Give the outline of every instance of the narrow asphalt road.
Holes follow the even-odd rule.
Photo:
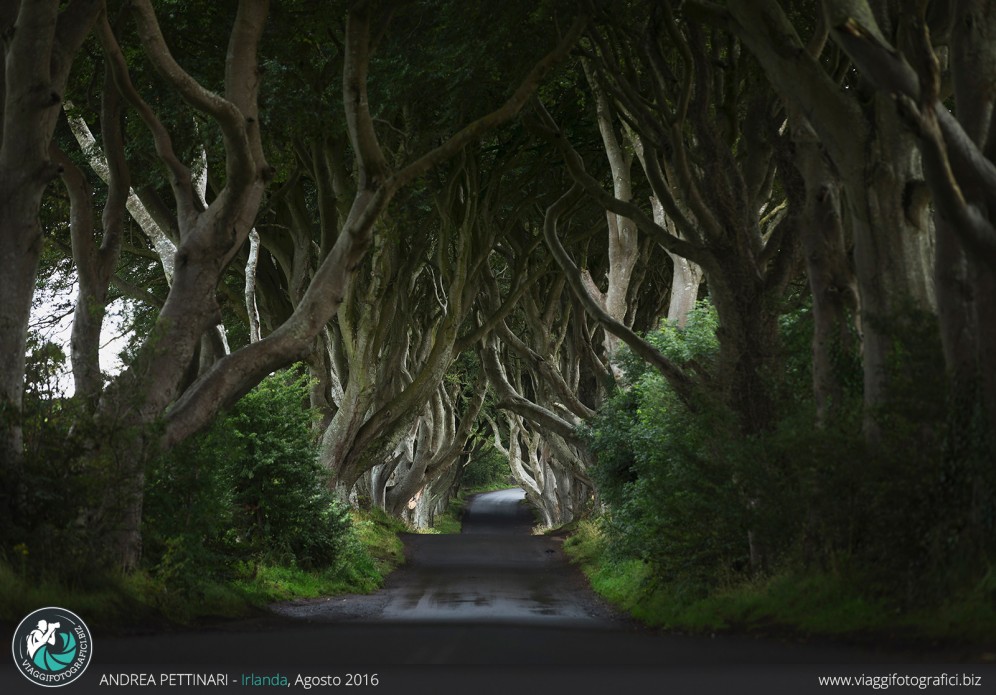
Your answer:
[[[579,574],[564,561],[559,540],[530,535],[535,519],[518,488],[479,495],[471,499],[464,516],[461,535],[406,535],[406,564],[391,576],[382,592],[368,598],[357,597],[323,602],[302,602],[274,607],[277,612],[288,617],[337,622],[344,619],[401,623],[485,625],[510,624],[523,626],[596,628],[613,626],[613,613],[588,590]]]
[[[470,502],[460,535],[408,535],[405,539],[407,563],[389,578],[384,589],[372,595],[289,602],[275,606],[273,618],[228,623],[201,630],[122,637],[94,635],[94,667],[72,686],[73,693],[139,690],[130,686],[107,686],[108,674],[227,673],[229,688],[281,686],[283,681],[259,684],[252,677],[287,677],[287,686],[311,689],[301,677],[328,677],[320,691],[356,686],[382,693],[517,692],[565,691],[577,694],[609,691],[734,692],[817,692],[817,674],[903,673],[912,668],[955,671],[944,664],[972,658],[865,646],[860,648],[827,642],[799,644],[782,640],[734,636],[661,635],[638,627],[619,616],[591,592],[581,574],[564,559],[559,539],[531,535],[532,516],[519,489],[479,495]],[[30,692],[31,686],[10,668],[0,668],[0,693]],[[979,663],[975,671],[988,674],[996,684],[996,668]],[[184,692],[216,692],[217,687],[179,687]],[[345,683],[352,676],[363,676],[358,683]],[[368,678],[378,673],[375,687]]]

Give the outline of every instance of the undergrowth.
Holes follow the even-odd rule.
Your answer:
[[[0,621],[15,623],[34,609],[51,605],[65,606],[84,616],[94,628],[117,629],[153,624],[187,625],[210,619],[247,617],[276,601],[351,593],[370,593],[381,586],[386,575],[404,561],[403,547],[397,533],[405,530],[401,523],[378,510],[374,512],[351,511],[352,536],[340,562],[335,566],[317,570],[265,562],[243,562],[236,565],[227,577],[210,577],[178,587],[147,571],[124,574],[104,574],[81,581],[70,581],[65,578],[33,578],[8,563],[0,563]]]
[[[865,591],[859,578],[828,572],[781,570],[761,579],[734,581],[704,590],[701,586],[658,580],[649,564],[638,559],[615,557],[598,520],[579,522],[572,536],[564,542],[565,553],[585,572],[594,590],[619,608],[646,625],[681,632],[770,632],[814,636],[856,637],[986,644],[996,641],[996,569],[991,569],[976,586],[937,604],[910,608]]]

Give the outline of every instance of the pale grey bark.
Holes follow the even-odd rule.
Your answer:
[[[127,201],[128,212],[148,239],[160,260],[168,284],[172,282],[176,246],[163,229],[157,224],[133,189],[129,187]],[[73,105],[67,101],[65,108],[69,125],[73,134],[92,169],[106,185],[109,181],[110,174],[106,159],[84,119],[73,111]]]
[[[84,412],[92,412],[103,386],[99,357],[101,329],[106,310],[107,292],[120,250],[123,232],[121,224],[122,182],[118,176],[114,176],[116,186],[112,185],[104,211],[103,240],[99,247],[95,243],[94,212],[90,187],[83,172],[63,153],[53,146],[53,160],[59,163],[71,204],[70,227],[73,257],[76,265],[78,289],[75,305],[70,344],[70,355],[76,396],[86,405]]]
[[[950,4],[951,68],[957,120],[941,101],[943,84],[925,17],[918,12],[904,20],[903,53],[894,49],[862,2],[849,2],[831,14],[832,35],[873,83],[883,99],[889,94],[918,141],[923,156],[926,181],[933,195],[937,236],[935,270],[940,309],[939,321],[958,427],[964,427],[977,403],[987,415],[990,428],[996,430],[996,379],[985,365],[987,357],[996,347],[996,331],[992,328],[996,302],[992,299],[996,281],[996,229],[989,211],[996,196],[996,169],[993,165],[993,112],[996,57],[992,40],[996,32],[996,14],[990,4],[970,1]],[[965,441],[965,436],[955,435],[951,441]]]
[[[525,491],[527,500],[541,513],[541,526],[547,529],[554,526],[556,514],[549,502],[552,496],[551,484],[548,480],[546,467],[541,463],[539,452],[542,442],[542,432],[529,429],[522,417],[514,413],[506,412],[506,421],[508,430],[507,447],[502,439],[502,429],[489,415],[488,420],[492,430],[494,447],[508,459],[513,477],[518,485]]]
[[[508,459],[514,481],[525,491],[527,500],[540,514],[538,526],[542,528],[553,528],[570,522],[582,511],[578,493],[586,488],[585,478],[578,476],[577,451],[565,454],[567,444],[557,435],[551,435],[514,412],[506,412],[504,428],[488,415],[495,449]],[[507,437],[503,439],[503,431],[507,431]]]
[[[419,253],[409,253],[405,259],[399,246],[384,240],[375,241],[371,277],[361,295],[348,299],[338,318],[349,360],[349,380],[345,388],[343,401],[322,438],[322,460],[340,484],[348,486],[367,470],[397,450],[426,405],[436,398],[443,377],[455,356],[454,348],[459,328],[469,308],[466,298],[473,283],[471,268],[479,262],[471,229],[461,229],[458,235],[458,253],[444,292],[449,299],[446,314],[425,307],[436,302],[436,281],[421,284],[423,312],[413,312],[413,293],[424,261]],[[368,312],[363,307],[380,306],[380,312]]]
[[[571,413],[556,409],[554,405],[537,403],[523,396],[520,389],[513,385],[509,378],[504,362],[499,356],[497,338],[491,337],[482,351],[482,362],[490,383],[496,391],[499,407],[517,414],[542,427],[546,433],[555,434],[579,443],[576,427],[581,421]]]
[[[484,401],[486,390],[483,380],[479,380],[470,398],[465,403],[459,403],[459,388],[448,388],[441,384],[431,402],[427,404],[412,431],[396,452],[391,476],[383,482],[382,505],[388,512],[405,518],[418,528],[424,528],[431,523],[433,515],[449,492],[448,480],[463,455],[474,432],[476,421]]]
[[[571,287],[587,312],[607,330],[620,337],[633,351],[658,369],[682,398],[689,398],[692,387],[692,382],[682,369],[627,327],[611,318],[584,287],[581,274],[557,236],[557,226],[566,209],[581,191],[581,186],[576,183],[574,187],[547,209],[544,224],[544,238]]]
[[[451,157],[483,133],[515,116],[542,80],[573,46],[586,22],[585,18],[578,18],[567,30],[558,46],[535,65],[503,105],[463,128],[442,144],[395,172],[388,171],[373,132],[366,87],[369,53],[369,18],[359,7],[349,14],[343,92],[351,143],[357,162],[357,192],[336,241],[320,264],[292,316],[265,338],[221,361],[189,390],[171,410],[167,420],[164,444],[168,446],[183,439],[201,427],[224,405],[230,403],[276,367],[303,357],[312,351],[314,338],[335,314],[371,241],[374,223],[396,192],[433,167]]]
[[[700,266],[688,259],[670,250],[664,249],[672,262],[672,280],[669,304],[666,318],[680,327],[684,327],[689,313],[697,302],[699,289],[703,279],[703,272]],[[669,221],[664,207],[656,196],[651,196],[650,201],[654,222],[673,236],[682,238],[681,231],[676,225]],[[631,135],[634,151],[645,172],[649,172],[645,151],[639,138],[632,134],[632,129],[626,129]],[[689,217],[688,210],[682,210],[684,216]]]
[[[680,327],[685,327],[688,315],[695,306],[703,276],[702,270],[698,265],[687,259],[667,250],[668,256],[671,260],[673,265],[670,298],[666,319]],[[654,219],[657,224],[675,234],[680,235],[668,222],[663,207],[656,197],[651,197],[651,203]]]
[[[261,339],[259,310],[256,301],[256,271],[259,259],[260,235],[254,228],[249,235],[250,248],[245,269],[245,300],[250,332],[250,342],[257,342]]]
[[[895,102],[885,93],[876,94],[866,109],[857,101],[854,90],[842,91],[804,46],[776,0],[746,0],[728,6],[733,28],[758,59],[781,96],[812,125],[841,178],[855,245],[855,267],[861,298],[866,429],[874,439],[878,430],[872,415],[890,396],[891,386],[887,366],[893,346],[904,331],[895,318],[908,313],[910,308],[931,311],[934,301],[929,262],[933,245],[932,233],[922,210],[906,210],[906,194],[924,176],[915,144],[896,113]],[[849,3],[826,3],[831,35],[838,41],[842,35],[835,18],[841,13],[853,17]]]
[[[617,322],[625,325],[629,311],[629,290],[635,266],[639,258],[639,243],[637,226],[631,219],[611,211],[606,211],[608,234],[608,254],[607,289],[603,295],[592,282],[588,292],[600,301],[608,315]],[[632,198],[632,176],[631,171],[633,156],[624,146],[616,130],[617,124],[612,114],[610,101],[594,76],[586,60],[584,66],[588,84],[595,99],[596,117],[603,145],[609,165],[612,179],[614,198],[629,202]],[[603,342],[608,363],[618,378],[622,376],[615,364],[615,354],[622,341],[610,331],[605,331]],[[624,130],[623,137],[629,132]]]
[[[801,237],[813,305],[813,390],[816,407],[817,426],[824,426],[843,405],[843,386],[837,365],[845,356],[857,354],[860,335],[860,311],[858,290],[847,254],[844,233],[840,184],[825,160],[824,153],[808,123],[799,118],[793,124],[793,138],[796,145],[796,160],[806,185],[806,213]]]
[[[501,443],[501,431],[493,420],[489,421],[499,450],[508,458],[514,479],[526,490],[527,498],[542,514],[542,526],[555,526],[571,520],[580,507],[575,500],[576,492],[591,484],[588,473],[591,462],[578,431],[578,426],[595,412],[582,400],[579,393],[582,353],[574,345],[575,340],[583,340],[590,348],[591,334],[578,337],[572,312],[563,308],[573,297],[566,291],[566,278],[561,277],[541,295],[528,294],[522,300],[522,316],[527,331],[514,334],[502,321],[479,349],[481,361],[504,417],[508,433],[507,447]]]
[[[134,190],[129,185],[127,193],[126,209],[149,241],[160,261],[168,287],[173,282],[176,248],[175,243],[155,220]],[[72,105],[67,103],[65,107],[70,128],[90,166],[105,184],[111,185],[112,174],[104,152],[108,146],[105,139],[104,151],[99,148],[93,135],[84,119],[77,114],[72,113]],[[202,339],[199,362],[204,372],[213,362],[230,353],[225,326],[218,322]],[[202,208],[206,208],[207,160],[203,146],[200,151],[200,162],[194,181],[194,190]],[[73,331],[90,332],[88,326],[91,322],[84,313],[78,312]],[[85,294],[90,297],[86,302],[88,308],[85,313],[93,314],[97,310],[93,293],[81,289],[81,297]],[[83,367],[74,367],[74,376],[77,380],[77,392],[81,387],[80,378],[75,377],[77,373],[90,371]],[[114,88],[112,83],[105,86],[105,95]],[[108,128],[108,119],[104,118],[104,129]],[[123,160],[118,169],[126,169]],[[94,342],[99,333],[93,339],[85,342]]]
[[[397,191],[454,155],[491,128],[515,116],[543,77],[567,54],[585,24],[583,16],[572,24],[556,47],[534,66],[503,105],[473,122],[434,149],[396,170],[389,169],[374,132],[366,83],[371,46],[369,6],[361,4],[350,11],[344,52],[343,99],[358,183],[354,199],[333,242],[322,248],[321,260],[290,317],[261,340],[216,361],[188,387],[191,365],[216,348],[216,341],[204,335],[219,320],[215,294],[222,271],[242,248],[251,230],[265,188],[272,173],[263,155],[257,99],[260,76],[256,55],[268,4],[261,0],[240,1],[229,40],[222,94],[212,93],[185,71],[170,53],[150,0],[137,0],[131,4],[139,41],[150,63],[167,86],[220,127],[224,146],[225,185],[208,204],[190,167],[177,156],[167,129],[131,82],[126,61],[106,16],[100,23],[100,37],[118,89],[151,132],[158,155],[168,172],[176,209],[177,249],[171,289],[148,340],[139,350],[133,363],[103,392],[97,417],[109,430],[134,432],[134,439],[90,442],[95,457],[119,454],[131,464],[121,485],[125,516],[121,537],[115,541],[125,567],[134,567],[139,553],[144,459],[160,446],[171,447],[205,425],[223,406],[233,402],[272,370],[308,355],[342,301],[373,236],[374,223]],[[58,173],[48,162],[47,151],[61,96],[53,87],[64,81],[69,57],[86,33],[100,3],[75,0],[59,17],[57,2],[22,3],[22,22],[7,50],[3,144],[0,154],[0,186],[24,204],[18,210],[0,209],[0,226],[28,229],[9,250],[7,234],[0,235],[0,258],[11,261],[3,280],[4,300],[0,315],[0,346],[4,354],[23,355],[24,331],[6,320],[22,304],[26,320],[35,263],[7,257],[14,248],[22,255],[24,242],[38,250],[37,203],[45,184]],[[20,449],[17,415],[21,386],[6,388],[23,380],[23,360],[15,360],[0,380],[0,406],[5,412],[2,442],[5,462]],[[59,32],[55,57],[39,53],[38,46],[19,52],[19,45]],[[367,445],[392,413],[375,411],[370,431],[359,433]],[[11,179],[12,173],[35,177],[28,188]],[[150,429],[165,416],[165,431]],[[26,104],[30,114],[15,113]],[[16,426],[6,427],[7,414]]]
[[[764,84],[747,82],[722,93],[726,109],[737,110],[744,101],[752,113],[751,126],[743,130],[744,150],[733,153],[723,129],[729,127],[718,106],[710,105],[715,66],[701,43],[689,38],[696,30],[667,18],[668,6],[661,6],[663,35],[650,37],[657,47],[649,53],[629,45],[608,47],[607,40],[591,32],[598,46],[599,78],[622,106],[620,111],[638,137],[636,150],[655,198],[663,208],[670,228],[666,229],[637,204],[616,198],[585,170],[584,161],[544,109],[539,109],[547,134],[559,147],[576,186],[608,211],[626,216],[666,251],[701,267],[719,316],[720,357],[718,379],[725,400],[738,415],[745,433],[763,430],[771,425],[773,412],[770,383],[764,375],[777,356],[778,328],[774,315],[776,300],[789,278],[797,245],[796,218],[788,214],[771,233],[763,233],[761,216],[744,215],[741,210],[760,210],[771,199],[776,147],[785,148],[772,115],[774,96],[766,90],[750,90]],[[604,310],[581,292],[577,293],[590,315],[620,335],[635,352],[657,367],[682,399],[688,402],[695,380],[622,328],[605,322]],[[579,273],[573,263],[548,232],[572,202],[569,194],[547,211],[547,241],[569,280]],[[663,74],[672,69],[661,66],[664,37],[676,44],[681,63],[681,80],[661,83]],[[627,59],[646,63],[647,79],[653,83],[653,99],[643,98],[637,74],[618,63],[622,51]]]
[[[177,65],[165,44],[150,2],[135,2],[137,30],[149,60],[168,84],[193,105],[217,120],[224,134],[226,147],[226,186],[206,209],[189,170],[174,153],[170,135],[131,83],[124,57],[106,17],[98,24],[103,46],[118,89],[152,132],[158,154],[170,171],[179,231],[179,244],[172,284],[150,337],[139,350],[133,363],[103,391],[97,418],[107,426],[135,431],[135,438],[129,441],[93,442],[97,450],[126,446],[132,463],[125,472],[122,487],[130,492],[124,498],[125,513],[117,546],[124,567],[135,567],[141,551],[140,526],[144,459],[155,450],[156,443],[143,428],[160,419],[165,410],[189,381],[191,369],[196,369],[201,357],[211,363],[224,349],[222,339],[204,335],[219,323],[215,291],[222,270],[244,241],[259,204],[269,170],[262,153],[256,117],[256,51],[266,11],[266,3],[240,3],[232,31],[226,70],[225,97],[207,91]]]

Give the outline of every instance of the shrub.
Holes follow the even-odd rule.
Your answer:
[[[610,398],[588,431],[588,441],[598,460],[594,474],[604,501],[611,507],[605,531],[612,537],[611,547],[618,558],[635,557],[650,565],[657,580],[693,580],[707,583],[746,563],[748,501],[744,499],[744,478],[730,463],[727,443],[731,435],[722,412],[712,413],[704,401],[701,409],[692,414],[676,397],[661,375],[630,356],[623,356],[623,366],[631,386]],[[657,348],[676,361],[709,363],[717,351],[715,311],[706,303],[699,303],[683,330],[670,323],[647,337]]]
[[[305,406],[308,385],[306,378],[291,370],[270,376],[210,428],[159,459],[149,470],[144,520],[146,563],[164,580],[193,589],[198,576],[230,573],[237,562],[292,565],[308,569],[336,567],[345,556],[351,533],[348,510],[334,498],[317,458],[311,430],[311,416]]]
[[[21,424],[24,442],[24,458],[19,468],[0,466],[0,561],[5,557],[26,575],[38,579],[67,580],[74,586],[86,581],[107,564],[108,550],[97,539],[106,537],[97,526],[114,520],[104,492],[119,482],[114,476],[115,468],[107,462],[83,464],[81,457],[87,442],[109,434],[94,432],[94,425],[81,423],[79,403],[62,395],[59,375],[64,375],[66,357],[60,347],[32,336],[29,340],[22,411],[17,414],[0,412],[0,417],[16,417]]]
[[[736,426],[736,418],[708,391],[689,406],[679,401],[664,379],[632,356],[623,359],[630,385],[608,399],[586,432],[597,461],[594,473],[603,500],[608,504],[605,531],[611,538],[608,546],[619,561],[634,557],[649,566],[648,581],[675,583],[705,589],[764,573],[801,569],[838,575],[907,606],[940,598],[947,592],[973,586],[994,555],[996,470],[984,453],[991,444],[974,410],[963,421],[951,416],[934,320],[914,313],[904,316],[888,366],[889,400],[873,412],[862,412],[859,363],[842,362],[843,400],[830,422],[816,428],[808,342],[812,320],[804,308],[782,316],[781,329],[787,349],[783,374],[771,376],[779,415],[770,430],[746,438]],[[714,312],[700,303],[683,330],[669,324],[647,337],[673,360],[711,367],[716,351]],[[878,426],[878,441],[866,438],[866,417]]]

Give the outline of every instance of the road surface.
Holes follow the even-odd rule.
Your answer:
[[[289,602],[274,607],[274,618],[228,623],[206,630],[124,637],[94,635],[94,671],[70,686],[73,692],[137,692],[140,688],[100,685],[110,674],[225,673],[230,680],[226,692],[253,687],[253,678],[285,676],[289,687],[305,688],[307,677],[326,678],[318,691],[362,689],[380,693],[519,692],[676,692],[818,692],[817,675],[852,674],[965,671],[964,664],[944,666],[947,656],[827,643],[797,644],[780,640],[745,637],[663,635],[642,629],[616,614],[588,589],[582,576],[564,559],[558,539],[531,535],[532,513],[523,503],[521,489],[482,494],[471,500],[460,535],[410,535],[405,538],[407,563],[390,577],[384,589],[372,595]],[[0,670],[0,693],[29,692],[32,687],[10,668]],[[978,663],[974,672],[989,674],[989,687],[996,683],[996,668]],[[177,687],[179,692],[217,692],[218,688]],[[346,687],[344,679],[359,676],[359,682]]]
[[[384,590],[373,596],[314,602],[306,601],[274,607],[281,615],[308,620],[334,622],[349,620],[400,623],[483,625],[509,625],[551,627],[605,628],[615,626],[613,613],[587,589],[581,576],[564,561],[558,540],[531,535],[534,518],[519,488],[478,495],[471,499],[464,516],[461,535],[408,535],[405,539],[407,563],[390,577]]]

